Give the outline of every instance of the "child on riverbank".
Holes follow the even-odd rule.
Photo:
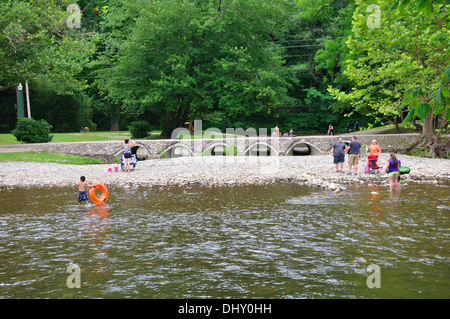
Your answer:
[[[77,185],[79,191],[78,194],[78,203],[79,207],[82,201],[86,201],[86,205],[88,206],[89,205],[89,201],[86,192],[86,188],[88,188],[91,186],[86,182],[85,181],[85,176],[81,176],[80,179],[80,180]]]
[[[123,144],[124,150],[125,165],[124,166],[124,172],[130,172],[131,161],[132,155],[131,147],[135,145],[136,144],[132,141],[128,139],[125,139]]]

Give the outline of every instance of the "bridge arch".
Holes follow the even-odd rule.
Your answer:
[[[187,145],[183,143],[176,143],[169,146],[164,150],[160,153],[160,157],[163,158],[174,158],[186,156],[194,156],[193,150]]]
[[[244,153],[245,156],[277,156],[279,155],[279,151],[273,147],[273,146],[266,142],[258,141],[248,146]],[[254,151],[255,147],[258,150]]]
[[[286,149],[285,154],[286,156],[301,155],[322,155],[323,153],[319,148],[308,142],[304,141],[297,141],[295,142],[294,142]]]
[[[136,157],[140,160],[144,160],[149,157],[151,153],[145,144],[137,143],[135,145],[131,147],[131,150],[132,154],[136,154]],[[124,150],[122,146],[120,149],[116,150],[114,154],[114,158],[118,158],[120,161],[120,157],[124,154]]]
[[[226,149],[230,147],[227,143],[218,141],[219,142],[214,142],[210,144],[203,149],[202,154],[204,156],[209,156],[214,155],[212,156],[222,155],[226,155]],[[217,147],[217,151],[216,149]]]

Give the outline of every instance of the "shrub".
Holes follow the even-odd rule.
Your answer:
[[[151,130],[150,125],[147,121],[143,120],[139,121],[136,121],[131,123],[129,127],[130,133],[131,131],[132,138],[143,138],[148,136],[152,133],[150,133]]]
[[[12,132],[15,137],[16,137],[17,141],[27,143],[45,143],[51,141],[53,137],[50,133],[52,126],[42,119],[40,121],[30,118],[20,118],[17,123],[16,128]]]
[[[241,122],[237,121],[239,122],[234,122],[233,124],[235,129],[240,128],[244,128],[245,126],[246,125],[242,122]]]

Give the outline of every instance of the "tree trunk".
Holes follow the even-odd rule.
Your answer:
[[[427,137],[427,143],[424,148],[429,148],[430,150],[427,155],[427,157],[433,157],[435,156],[444,158],[450,156],[450,140],[446,139],[442,139],[441,133],[434,134],[435,132],[434,128],[442,129],[447,122],[445,119],[442,119],[442,123],[439,119],[439,115],[434,119],[437,121],[429,120],[433,125],[433,129],[427,134],[431,134],[431,140]],[[425,125],[424,130],[425,132]]]
[[[426,137],[427,141],[425,147],[429,147],[433,144],[435,139],[434,132],[434,127],[433,116],[432,112],[431,114],[429,113],[433,111],[431,109],[430,111],[423,121],[423,135]]]
[[[119,126],[118,122],[120,117],[119,111],[119,106],[114,104],[110,106],[110,116],[111,122],[110,131],[119,131]]]
[[[111,123],[110,130],[111,131],[119,131],[119,126],[118,121],[114,121],[116,122]]]
[[[398,133],[399,132],[399,128],[398,119],[399,118],[397,114],[395,117],[394,123],[395,127],[395,131]]]
[[[179,107],[178,110],[174,111],[168,111],[165,120],[161,135],[167,138],[170,138],[173,131],[177,128],[184,127],[184,123],[185,123],[189,113],[188,108]]]

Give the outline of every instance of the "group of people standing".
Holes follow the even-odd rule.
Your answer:
[[[355,175],[357,175],[358,162],[361,155],[361,144],[357,141],[357,137],[353,136],[351,141],[348,146],[342,141],[342,137],[339,137],[337,141],[333,142],[331,150],[331,154],[333,157],[333,163],[335,164],[336,172],[343,172],[343,165],[345,161],[345,154],[348,153],[348,163],[349,163],[347,176],[352,174],[352,166],[354,169]]]
[[[285,133],[283,134],[281,133],[279,128],[277,124],[272,130],[271,136],[274,137],[278,136],[281,137],[281,136],[286,137],[295,137],[293,129],[291,129],[290,128],[289,133]]]
[[[348,154],[348,170],[347,175],[352,175],[352,167],[354,170],[355,177],[357,174],[359,158],[361,157],[361,143],[357,141],[357,137],[353,135],[351,142],[347,145],[343,142],[342,137],[339,137],[337,141],[333,142],[331,149],[331,153],[335,167],[336,172],[344,173],[343,169],[343,165],[345,161],[345,154]],[[394,187],[400,190],[401,186],[399,182],[400,170],[401,163],[396,157],[394,153],[390,153],[390,157],[387,161],[382,173],[387,173],[389,176],[390,186],[391,192]],[[376,140],[373,140],[371,145],[363,145],[369,149],[369,156],[379,156],[381,149]]]

